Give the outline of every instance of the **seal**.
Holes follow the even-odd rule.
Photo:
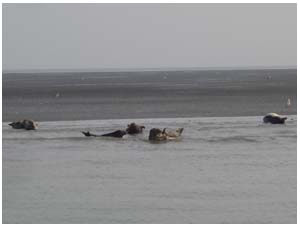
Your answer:
[[[17,129],[34,130],[38,129],[37,128],[37,123],[35,121],[28,119],[24,119],[22,120],[16,121],[8,124],[11,126],[13,127],[11,128]]]
[[[127,134],[126,131],[122,130],[118,130],[114,131],[114,132],[101,135],[101,136],[110,137],[122,138],[123,136]]]
[[[139,125],[133,122],[134,123],[128,124],[126,131],[127,133],[131,135],[138,134],[143,132],[143,129],[145,129],[145,126],[141,125]]]
[[[82,131],[83,134],[88,137],[110,137],[121,138],[128,133],[125,132],[127,131],[121,130],[117,130],[115,131],[110,133],[99,135],[93,134],[88,131],[86,132]]]
[[[182,132],[183,132],[184,128],[179,128],[174,131],[170,130],[167,130],[165,127],[162,132],[163,133],[167,135],[168,139],[176,139],[181,136]]]
[[[279,115],[275,113],[268,113],[268,114],[264,116],[263,121],[264,123],[279,124],[284,124],[285,122],[286,119],[287,121],[287,117],[284,117]]]
[[[152,128],[149,132],[149,138],[148,136],[149,141],[162,141],[167,140],[167,138],[166,134],[163,133],[162,130],[161,130],[157,128]]]
[[[149,138],[148,136],[149,141],[160,141],[173,140],[178,139],[181,135],[183,131],[183,128],[178,128],[178,129],[174,131],[170,130],[166,131],[168,130],[165,128],[162,130],[161,130],[157,128],[152,128],[149,133]]]

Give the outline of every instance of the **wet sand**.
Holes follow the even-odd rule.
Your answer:
[[[252,116],[263,115],[269,112],[275,112],[288,115],[297,113],[297,73],[296,69],[276,70],[226,70],[194,71],[130,72],[58,73],[31,73],[3,74],[3,121],[10,121],[22,118],[29,118],[40,121],[80,120],[103,119],[157,118],[196,117],[241,116]],[[293,105],[289,108],[284,107],[289,97]]]

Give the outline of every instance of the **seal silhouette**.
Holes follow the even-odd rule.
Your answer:
[[[128,133],[125,132],[127,131],[121,130],[117,130],[113,132],[100,135],[93,134],[88,131],[86,132],[82,131],[83,134],[88,137],[110,137],[121,138]]]
[[[182,132],[183,132],[184,128],[179,128],[174,131],[166,129],[165,127],[162,132],[163,133],[167,135],[168,139],[173,139],[173,138],[175,139],[181,136]]]
[[[279,124],[284,124],[285,122],[286,119],[287,121],[287,117],[281,116],[276,113],[268,113],[268,114],[264,116],[263,121],[264,123]]]
[[[174,140],[180,137],[184,129],[182,128],[178,128],[178,129],[174,131],[170,130],[167,130],[165,127],[163,130],[156,128],[152,128],[149,133],[149,138],[148,136],[149,141],[159,141]]]
[[[17,129],[34,130],[38,129],[37,128],[37,123],[34,121],[30,119],[25,119],[17,121],[16,121],[8,124],[11,126],[13,127],[11,128]]]
[[[144,128],[145,130],[145,126],[141,125],[139,125],[133,122],[134,123],[128,124],[126,131],[127,133],[131,135],[136,134],[142,133],[143,131]]]
[[[160,141],[167,140],[167,139],[166,135],[162,132],[163,131],[157,128],[152,128],[149,132],[149,138],[148,136],[149,141]]]

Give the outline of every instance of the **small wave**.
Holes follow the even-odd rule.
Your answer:
[[[288,138],[297,139],[297,135],[280,135],[279,138]]]
[[[206,139],[206,141],[211,142],[227,142],[231,143],[236,142],[258,142],[260,141],[252,136],[251,137],[239,136],[231,136],[229,137],[215,137],[210,139]]]
[[[37,141],[52,140],[69,140],[76,141],[89,140],[84,137],[20,137],[16,138],[5,138],[5,140],[12,140],[16,141],[20,140],[18,141],[25,140]]]

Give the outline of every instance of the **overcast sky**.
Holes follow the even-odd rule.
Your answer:
[[[296,66],[297,48],[297,19],[296,4],[3,4],[3,23],[2,27],[3,35],[3,70],[44,70],[77,69],[134,68],[211,67],[268,66]]]

